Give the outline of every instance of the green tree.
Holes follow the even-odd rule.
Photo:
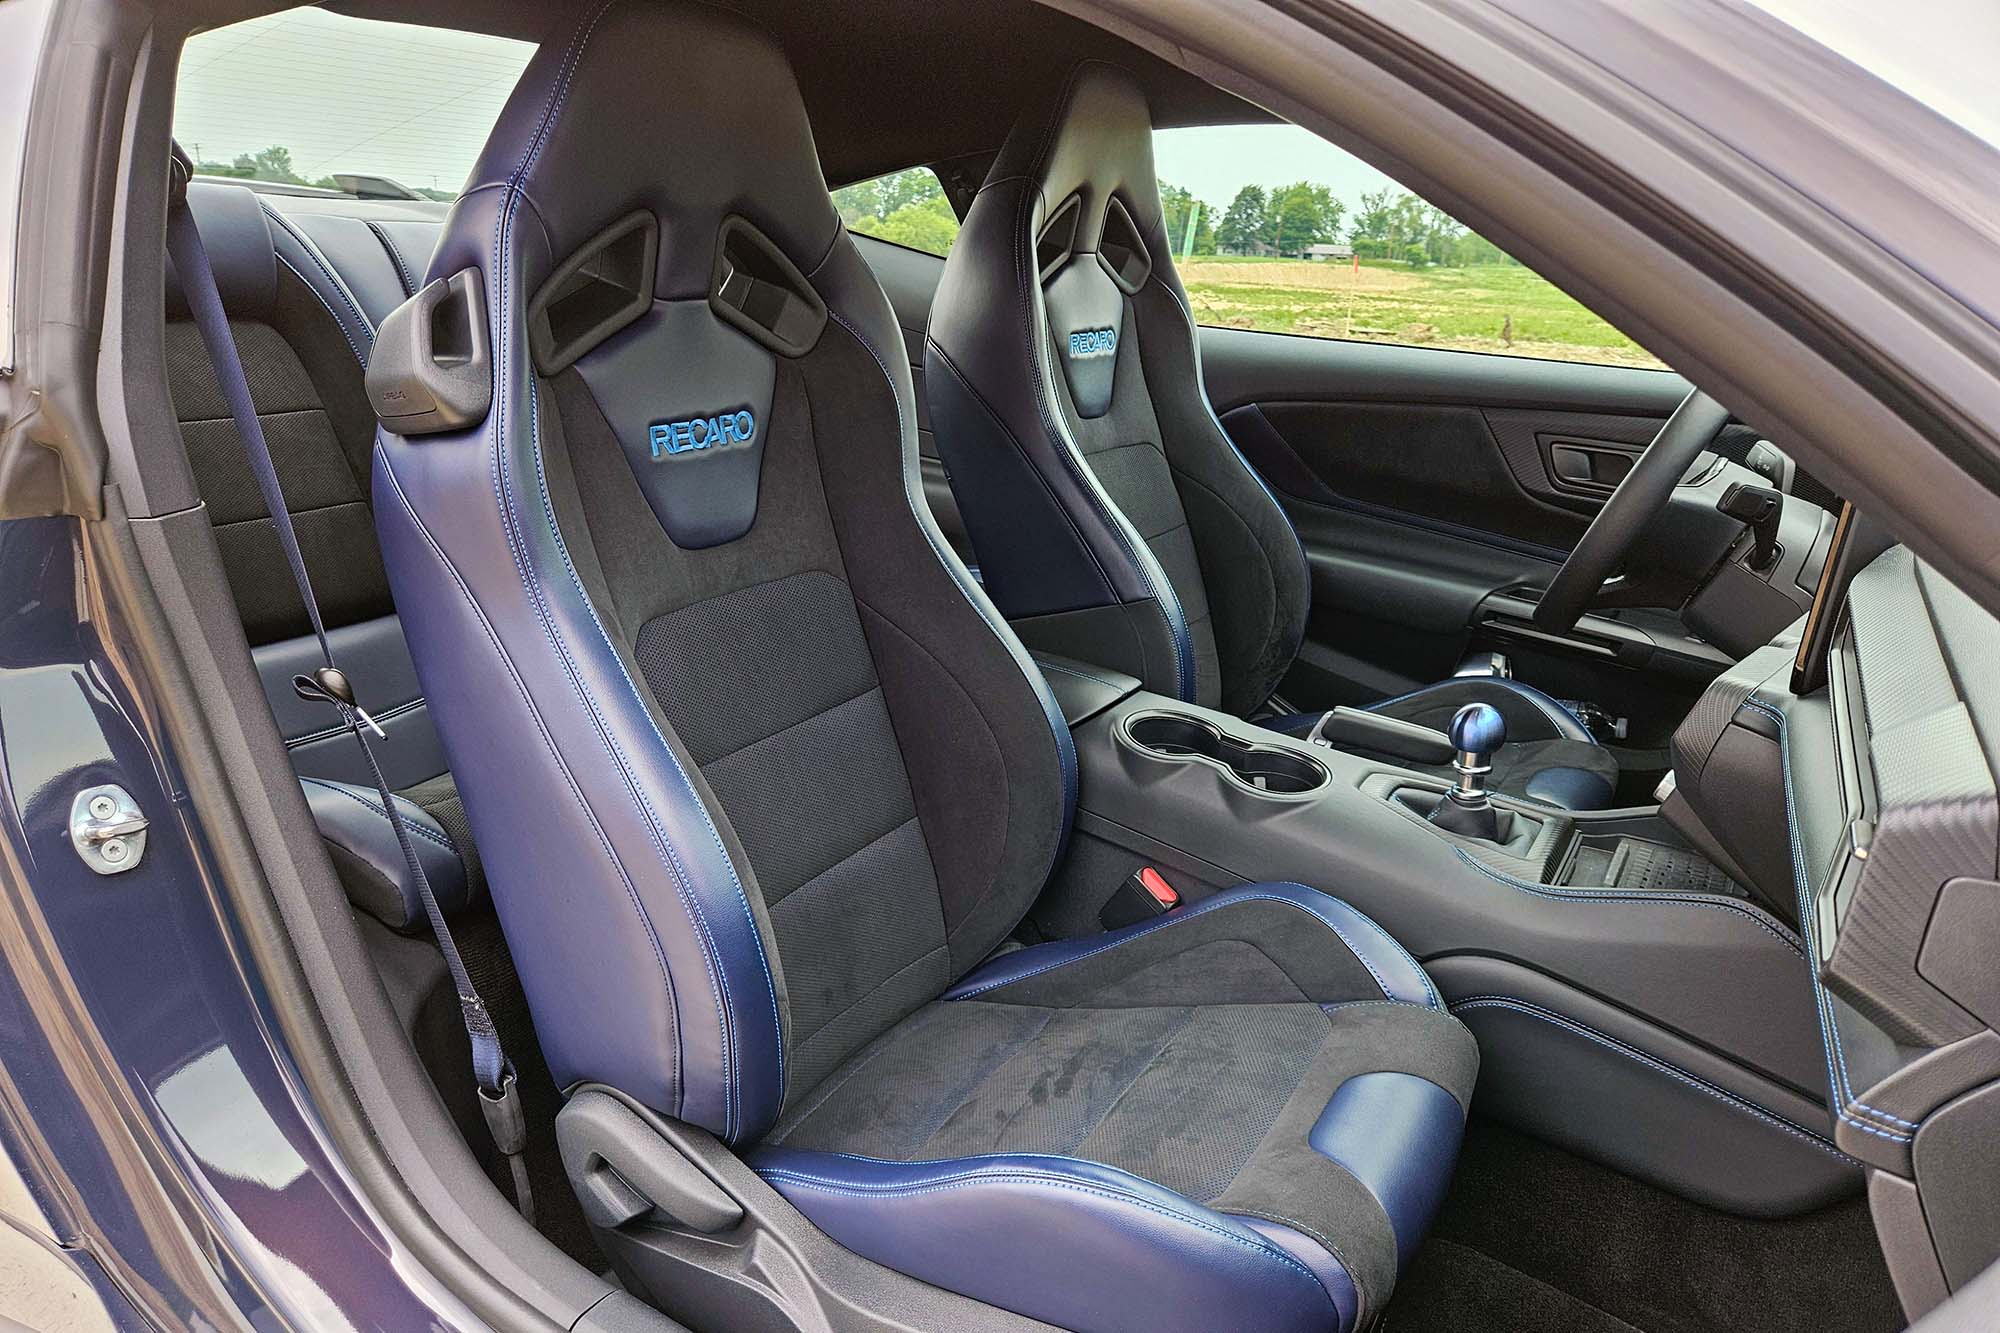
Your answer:
[[[1350,224],[1349,239],[1355,242],[1369,241],[1386,244],[1389,239],[1392,219],[1392,197],[1390,191],[1385,188],[1372,192],[1364,192],[1360,197],[1358,206]],[[1357,244],[1357,252],[1365,253]]]
[[[1336,234],[1345,206],[1333,197],[1329,186],[1300,181],[1271,190],[1267,215],[1268,242],[1277,253],[1302,254],[1308,246],[1332,239]]]
[[[1256,254],[1265,243],[1264,232],[1268,203],[1266,191],[1257,185],[1246,185],[1238,191],[1215,230],[1216,243],[1220,249],[1237,254]]]
[[[886,241],[941,256],[947,253],[959,230],[959,221],[947,198],[940,192],[930,198],[902,205],[882,219],[865,219],[853,229]]]
[[[1217,248],[1216,230],[1213,224],[1214,208],[1194,198],[1188,190],[1163,182],[1160,186],[1163,210],[1163,226],[1172,250],[1178,255],[1186,241],[1190,210],[1197,210],[1192,254],[1214,254]]]

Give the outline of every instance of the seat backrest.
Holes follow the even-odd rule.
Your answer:
[[[1017,123],[979,191],[947,260],[931,313],[924,380],[936,438],[989,593],[1029,645],[1127,671],[1158,692],[1242,714],[1264,702],[1299,650],[1309,598],[1307,562],[1286,516],[1216,421],[1203,390],[1195,326],[1173,265],[1153,164],[1150,114],[1142,90],[1125,72],[1099,61],[1080,64],[1055,98],[1030,108]]]
[[[1026,654],[941,539],[921,499],[911,382],[892,310],[832,209],[793,76],[776,44],[737,16],[697,4],[608,0],[540,49],[519,83],[446,227],[428,277],[478,272],[495,368],[491,409],[475,428],[406,438],[383,433],[376,456],[377,521],[393,588],[557,1082],[601,1081],[735,1142],[753,1141],[836,1064],[982,960],[1024,915],[1062,844],[1075,780],[1067,730]]]
[[[389,783],[411,802],[404,811],[441,901],[449,911],[478,897],[479,865],[405,644],[376,545],[368,488],[374,419],[363,388],[363,370],[388,291],[372,304],[356,293],[393,281],[399,302],[408,293],[385,238],[371,253],[352,246],[337,266],[300,225],[245,186],[196,180],[188,195],[336,655],[386,735],[375,747]],[[358,746],[325,705],[298,698],[290,680],[320,663],[319,650],[218,380],[175,275],[169,274],[165,336],[168,379],[184,444],[268,700],[349,895],[356,904],[398,930],[422,928],[423,912]],[[439,224],[396,219],[399,246],[428,255]],[[320,228],[352,227],[376,237],[362,219],[327,213],[313,219]]]

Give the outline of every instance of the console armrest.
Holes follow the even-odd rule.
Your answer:
[[[1072,728],[1124,700],[1143,686],[1139,679],[1115,670],[1050,653],[1035,651],[1030,654],[1042,671],[1068,724]]]
[[[1348,707],[1337,707],[1324,715],[1308,737],[1311,742],[1342,750],[1360,751],[1389,758],[1424,764],[1446,764],[1454,758],[1453,746],[1442,732],[1410,722]]]

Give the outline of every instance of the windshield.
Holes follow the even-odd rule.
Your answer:
[[[205,32],[188,40],[180,67],[174,133],[201,173],[364,193],[398,193],[385,182],[430,199],[452,199],[462,187],[494,122],[535,47],[530,42],[444,29],[357,19],[307,6]]]

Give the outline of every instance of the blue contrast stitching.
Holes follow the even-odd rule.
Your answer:
[[[1098,683],[1112,689],[1122,688],[1096,675],[1059,665],[1039,659],[1031,659],[1042,672],[1053,671]]]
[[[1033,1170],[995,1168],[965,1171],[915,1185],[872,1185],[834,1180],[780,1167],[761,1172],[766,1180],[782,1180],[805,1187],[861,1197],[895,1198],[945,1192],[984,1182],[1042,1184],[1137,1206],[1172,1220],[1192,1225],[1248,1250],[1273,1258],[1302,1275],[1325,1294],[1319,1279],[1295,1259],[1272,1246],[1232,1232],[1204,1220],[1115,1188]],[[848,1154],[830,1154],[868,1163],[883,1160],[855,1157]],[[920,1166],[932,1163],[885,1163],[890,1165]],[[1016,1159],[1031,1159],[1040,1155],[1017,1154]]]
[[[1041,665],[1028,658],[1024,664],[1022,657],[1008,641],[1013,635],[996,622],[984,602],[984,594],[967,588],[954,567],[955,558],[946,553],[911,488],[912,473],[905,455],[902,468],[905,498],[919,527],[939,561],[967,601],[993,631],[1018,666],[1048,720],[1056,744],[1064,791],[1063,839],[1059,839],[1055,854],[1059,856],[1070,828],[1079,783],[1074,743],[1066,720],[1047,685],[1030,667]],[[907,428],[894,382],[880,353],[862,333],[831,307],[827,313],[868,352],[888,384],[898,420],[899,448]]]
[[[1373,931],[1409,964],[1419,977],[1429,998],[1429,1008],[1442,1008],[1442,1000],[1427,972],[1403,944],[1371,917],[1343,901],[1343,905]],[[1279,882],[1307,893],[1319,894],[1319,890],[1295,881],[1284,881]],[[1362,957],[1350,942],[1349,948],[1355,952],[1357,957]]]
[[[1836,1019],[1819,974],[1808,883],[1794,797],[1786,715],[1751,694],[1743,703],[1773,719],[1780,728],[1779,742],[1786,801],[1788,836],[1791,847],[1800,922],[1812,951],[1805,956],[1822,1026],[1822,1041],[1827,1057],[1829,1083],[1845,1105],[1837,1111],[1841,1119],[1858,1129],[1896,1142],[1907,1143],[1913,1135],[1873,1125],[1847,1113],[1856,1109],[1910,1130],[1918,1128],[1918,1122],[1906,1120],[1861,1101],[1852,1090]]]
[[[1786,1118],[1739,1097],[1686,1070],[1630,1046],[1581,1022],[1532,1004],[1501,996],[1477,996],[1451,1005],[1451,1013],[1458,1014],[1469,1009],[1496,1008],[1511,1009],[1571,1031],[1613,1051],[1634,1060],[1743,1112],[1765,1121],[1785,1132],[1804,1139],[1812,1145],[1853,1165],[1861,1164],[1820,1135]]]
[[[539,576],[527,562],[513,526],[520,522],[506,494],[511,489],[500,439],[505,403],[496,403],[494,435],[494,480],[496,499],[507,517],[516,568],[536,605],[538,617],[576,692],[597,723],[600,741],[619,763],[629,792],[646,817],[653,846],[675,877],[677,891],[701,935],[725,1041],[725,1137],[733,1136],[740,1114],[740,1036],[718,946],[689,877],[649,801],[633,780],[631,765],[562,642],[539,587]],[[606,0],[568,53],[558,87],[514,176],[507,183],[507,198],[496,219],[494,244],[503,304],[512,280],[502,236],[510,230],[518,204],[525,199],[524,178],[561,113],[571,80],[594,29],[615,0]],[[771,1002],[775,1036],[778,1100],[782,1106],[786,1078],[783,1022],[761,933],[742,883],[714,824],[677,757],[642,704],[650,728],[704,822],[748,921]],[[580,582],[555,519],[542,466],[536,387],[532,373],[528,382],[531,443],[542,504],[554,542],[584,608],[635,700],[639,695]],[[504,365],[509,328],[503,319],[499,333]]]
[[[1185,922],[1236,902],[1271,901],[1287,905],[1311,915],[1336,934],[1370,973],[1389,1002],[1415,1004],[1419,1002],[1398,1000],[1387,982],[1371,960],[1357,948],[1339,926],[1307,905],[1282,895],[1266,893],[1245,893],[1233,896],[1221,895],[1170,918],[1141,927],[1132,933],[1082,952],[1009,977],[993,981],[951,997],[955,1000],[965,1000],[1086,959],[1161,929]],[[1419,966],[1418,971],[1431,998],[1423,1003],[1425,1007],[1437,1008],[1436,993],[1426,973]],[[1387,937],[1379,926],[1357,911],[1356,915]],[[1292,883],[1289,887],[1306,888]]]
[[[416,281],[399,248],[381,225],[370,220],[366,225],[389,255],[393,262],[404,287],[406,297],[413,294],[417,286]]]
[[[1801,946],[1772,925],[1741,905],[1722,899],[1690,894],[1664,893],[1632,894],[1589,889],[1571,889],[1525,880],[1490,866],[1469,855],[1464,849],[1455,847],[1454,852],[1460,860],[1473,869],[1510,887],[1539,896],[1569,902],[1593,904],[1673,904],[1722,910],[1741,917],[1765,932],[1795,953],[1804,956]]]
[[[383,476],[399,506],[447,575],[485,634],[497,660],[503,665],[557,772],[561,774],[586,822],[596,835],[608,863],[618,875],[653,946],[675,1022],[677,1040],[670,1054],[673,1067],[672,1082],[677,1091],[682,1083],[679,1044],[680,1004],[659,935],[616,851],[577,784],[534,705],[533,700],[471,590],[413,509],[395,474],[393,464],[378,445],[376,452],[381,461]]]
[[[273,221],[277,222],[300,247],[317,268],[324,274],[362,329],[366,331],[369,343],[372,348],[373,328],[337,274],[321,256],[310,242],[273,208],[260,202],[261,210]],[[314,285],[287,262],[287,266],[310,288]],[[326,304],[324,295],[314,288],[315,293]],[[285,262],[283,255],[277,255],[281,262]],[[340,317],[336,314],[336,323],[341,323]]]
[[[354,801],[386,821],[390,818],[382,807],[359,794],[333,782],[307,776],[302,781]],[[404,829],[458,855],[458,848],[448,839],[405,817],[403,821]]]
[[[327,300],[323,293],[281,254],[273,254],[277,261],[295,276],[299,281],[319,302],[326,311],[354,355],[365,368],[369,355],[355,341],[346,323]]]
[[[675,881],[676,893],[698,934],[723,1040],[725,1138],[734,1133],[739,1108],[737,1030],[716,941],[677,857],[666,848],[654,813],[637,792],[628,762],[610,734],[605,718],[583,685],[576,666],[553,623],[536,575],[526,557],[524,532],[508,494],[506,450],[504,446],[505,396],[496,399],[492,421],[493,461],[491,471],[495,499],[502,515],[515,567],[545,636],[563,668],[566,679],[595,722],[600,744],[619,766],[628,792],[647,820],[650,842]],[[511,284],[511,269],[502,237],[511,234],[511,221],[524,194],[517,180],[511,180],[496,216],[493,244],[503,310]],[[537,400],[532,373],[528,384],[532,449],[540,468]],[[502,318],[496,340],[503,366],[506,362],[510,340],[508,322]]]

